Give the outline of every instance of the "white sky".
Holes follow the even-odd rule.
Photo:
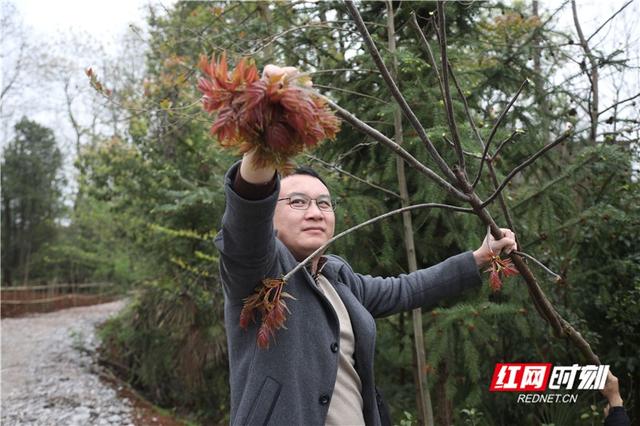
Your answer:
[[[26,25],[34,30],[34,36],[45,39],[69,32],[86,32],[104,43],[108,51],[116,42],[118,37],[127,31],[129,24],[133,23],[138,26],[143,26],[145,17],[145,5],[150,2],[146,0],[112,0],[99,2],[87,0],[18,0],[13,2]]]

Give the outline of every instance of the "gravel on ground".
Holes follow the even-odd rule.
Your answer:
[[[130,400],[119,396],[117,390],[100,379],[98,366],[94,359],[97,343],[94,327],[124,307],[125,300],[76,308],[18,318],[6,318],[1,320],[1,425],[98,425],[102,426],[135,424],[135,411]]]

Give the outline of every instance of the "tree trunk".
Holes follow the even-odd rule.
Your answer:
[[[451,426],[453,423],[453,406],[447,394],[448,368],[447,361],[446,359],[440,363],[438,369],[438,378],[436,383],[437,401],[437,412],[436,421],[439,426]]]
[[[418,423],[429,426],[433,425],[433,413],[427,381],[422,316],[422,310],[420,308],[412,310],[412,317],[414,341],[415,378],[416,394],[416,401],[418,409]],[[403,222],[403,236],[408,264],[409,272],[417,271],[417,265],[411,213],[407,211],[402,214]],[[389,51],[393,57],[392,64],[392,72],[395,79],[397,72],[397,60],[394,55],[396,49],[395,42],[394,13],[391,1],[387,1],[387,23]],[[396,156],[396,165],[399,190],[401,198],[402,208],[410,205],[405,172],[404,160]],[[396,106],[394,114],[395,141],[401,145],[403,141],[402,118],[400,108]]]

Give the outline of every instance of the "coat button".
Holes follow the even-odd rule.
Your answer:
[[[335,342],[331,344],[330,348],[333,353],[334,353],[338,352],[339,346],[337,342]]]
[[[319,399],[319,403],[322,405],[325,405],[329,403],[330,399],[328,395],[321,395]]]

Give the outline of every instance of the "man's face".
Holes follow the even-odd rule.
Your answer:
[[[297,260],[301,261],[333,236],[335,225],[335,216],[333,211],[324,211],[318,208],[317,202],[323,203],[323,200],[330,200],[330,194],[327,187],[317,178],[307,175],[301,175],[295,174],[282,179],[279,198],[294,197],[294,200],[306,197],[317,201],[311,201],[309,208],[305,210],[294,209],[289,204],[289,200],[278,201],[275,211],[274,220],[274,227],[278,232],[277,236],[289,249]]]

